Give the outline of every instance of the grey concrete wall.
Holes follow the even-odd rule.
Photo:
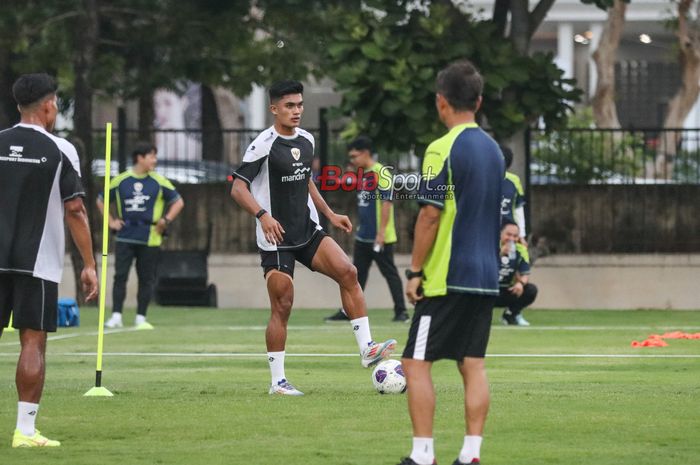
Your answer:
[[[700,217],[696,199],[700,198],[700,185],[672,185],[533,185],[530,193],[531,221],[529,231],[537,240],[545,238],[534,253],[562,254],[621,253],[700,253]],[[175,250],[202,249],[206,246],[207,226],[211,221],[213,228],[211,247],[213,252],[226,254],[255,252],[255,220],[232,202],[225,184],[187,185],[178,187],[185,200],[186,206],[181,216],[172,224],[170,236],[164,244],[164,248]],[[411,234],[417,209],[416,202],[404,200],[395,202],[395,218],[398,241],[395,250],[400,253],[410,253],[412,242]],[[347,192],[328,192],[327,200],[334,210],[348,215],[356,222],[356,194]],[[352,251],[353,237],[331,227],[330,233],[344,250]],[[98,232],[96,243],[101,244]]]
[[[565,255],[545,257],[538,260],[533,270],[532,282],[538,285],[541,292],[534,308],[557,309],[630,309],[645,308],[700,309],[699,279],[700,265],[700,254],[686,255]],[[219,293],[219,306],[223,308],[270,308],[257,253],[240,255],[213,255],[209,261],[210,281],[217,285]],[[295,307],[338,309],[340,302],[337,286],[330,279],[307,269],[298,263],[295,275]],[[391,308],[392,304],[388,289],[377,268],[373,266],[366,291],[367,304],[371,308]],[[61,296],[72,296],[74,287],[69,261],[59,290]],[[133,269],[128,288],[127,307],[135,307],[136,283]],[[111,309],[111,287],[114,259],[110,256],[107,296],[107,307]],[[409,255],[398,255],[396,261],[402,272],[409,264]],[[126,316],[128,322],[131,317],[131,312]]]

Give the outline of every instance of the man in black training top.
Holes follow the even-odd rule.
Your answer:
[[[269,88],[270,110],[274,118],[273,126],[263,131],[247,148],[241,166],[233,173],[234,179],[231,195],[238,204],[256,218],[256,235],[271,305],[271,314],[266,333],[266,340],[271,377],[270,394],[304,395],[287,381],[284,369],[285,348],[288,322],[294,297],[293,275],[296,260],[311,269],[327,275],[339,284],[343,308],[347,311],[358,345],[363,366],[368,367],[388,356],[394,350],[396,342],[393,338],[381,343],[374,342],[371,336],[363,292],[357,280],[357,271],[339,245],[321,229],[317,210],[327,217],[330,223],[348,233],[353,229],[347,216],[334,213],[321,196],[312,180],[312,162],[314,158],[314,138],[310,133],[298,127],[303,113],[303,86],[299,81],[285,80],[274,84]]]
[[[12,128],[0,132],[0,337],[12,314],[14,328],[19,329],[21,348],[16,373],[16,385],[19,399],[16,427],[11,447],[58,447],[61,442],[45,438],[34,426],[44,385],[47,332],[56,332],[58,287],[62,277],[65,250],[64,219],[83,260],[84,267],[81,273],[81,280],[87,301],[97,297],[98,287],[89,224],[82,198],[85,194],[81,184],[79,162],[75,148],[67,141],[51,134],[57,114],[56,80],[44,73],[23,75],[14,84],[12,90],[21,115],[21,122]]]

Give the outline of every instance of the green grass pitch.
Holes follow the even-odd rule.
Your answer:
[[[410,452],[411,432],[405,396],[382,396],[373,391],[369,370],[361,368],[351,330],[344,323],[326,324],[322,318],[332,311],[295,309],[291,318],[287,349],[287,376],[307,395],[298,399],[268,396],[269,373],[265,357],[264,328],[269,313],[261,310],[219,310],[154,308],[148,314],[156,330],[143,332],[127,330],[105,335],[104,385],[116,395],[112,398],[87,398],[82,395],[94,384],[97,317],[95,309],[83,308],[81,328],[63,328],[49,341],[47,379],[37,425],[47,436],[61,440],[64,446],[55,450],[14,450],[9,448],[16,415],[15,368],[18,350],[17,333],[5,333],[0,342],[0,463],[4,465],[156,464],[335,465],[393,465]],[[528,311],[531,328],[493,327],[487,364],[493,398],[482,451],[482,461],[487,465],[508,464],[687,465],[700,463],[700,340],[671,340],[668,348],[631,349],[630,341],[668,330],[700,332],[700,312],[650,311]],[[436,362],[433,371],[438,396],[435,436],[438,464],[451,464],[460,450],[463,434],[462,386],[453,362]],[[370,310],[374,339],[397,338],[401,351],[409,325],[391,323],[389,310]],[[133,321],[133,309],[125,314],[125,322]],[[307,354],[339,354],[333,358]]]

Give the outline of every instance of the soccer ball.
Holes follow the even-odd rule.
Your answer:
[[[403,372],[403,368],[401,364],[398,360],[393,360],[389,359],[381,362],[374,368],[372,375],[372,381],[375,388],[380,394],[399,394],[406,392],[406,379]]]

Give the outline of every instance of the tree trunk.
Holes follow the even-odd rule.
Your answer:
[[[626,9],[627,5],[623,0],[615,0],[613,7],[608,10],[608,15],[598,47],[593,54],[593,59],[596,65],[597,80],[596,90],[592,102],[594,120],[598,128],[616,128],[620,127],[615,101],[615,64],[616,54],[624,27]]]
[[[511,16],[510,39],[513,46],[518,53],[525,56],[529,50],[531,36],[530,29],[530,14],[528,8],[528,0],[512,0],[510,8],[511,10]]]
[[[678,29],[677,34],[679,49],[679,59],[682,71],[682,82],[680,87],[669,103],[664,124],[665,131],[658,149],[656,162],[653,175],[657,178],[668,179],[672,178],[673,163],[681,141],[682,131],[668,131],[668,129],[681,129],[687,116],[700,95],[700,31],[696,22],[688,17],[689,10],[694,0],[681,0],[678,4]]]
[[[508,36],[515,50],[521,55],[528,55],[531,39],[553,5],[555,0],[540,0],[530,13],[528,0],[510,0],[509,4],[497,0],[494,9],[492,21],[497,25],[497,33],[505,32],[505,20],[509,7],[510,13],[510,28]],[[526,134],[527,129],[522,129],[511,136],[507,143],[513,151],[515,156],[511,170],[523,179],[527,187],[529,180],[526,176],[526,162],[525,158],[527,141]],[[504,89],[501,100],[505,103],[515,100],[516,96],[512,89]]]
[[[4,129],[13,125],[19,121],[20,117],[11,89],[14,82],[18,76],[11,70],[11,62],[12,58],[11,53],[8,47],[0,47],[0,129]]]
[[[524,55],[528,53],[530,41],[530,21],[528,7],[528,0],[511,0],[510,5],[510,27],[508,37],[514,48],[519,54]],[[514,160],[510,170],[525,180],[525,142],[524,131],[520,130],[514,134],[505,142],[513,150],[514,156]],[[515,100],[517,96],[513,88],[505,88],[502,94],[502,102],[505,104]],[[497,18],[493,19],[497,21],[501,21]],[[494,10],[494,14],[498,11]]]
[[[202,159],[217,162],[223,161],[223,138],[221,130],[222,128],[216,101],[213,90],[210,86],[201,85],[201,104],[202,146]]]
[[[77,23],[73,29],[75,52],[73,63],[73,68],[75,76],[74,91],[74,128],[75,136],[79,141],[77,145],[81,159],[82,181],[86,190],[86,197],[85,201],[88,212],[94,212],[96,194],[95,185],[92,174],[92,162],[94,158],[92,114],[92,105],[93,91],[90,80],[90,72],[94,65],[96,56],[99,33],[98,0],[83,0],[83,14],[77,19]],[[80,275],[83,265],[82,260],[76,248],[72,244],[70,248],[76,286],[76,299],[81,304],[86,304],[80,283]],[[98,223],[93,213],[91,217],[91,228],[94,248]]]
[[[153,142],[154,138],[153,129],[155,116],[154,112],[153,93],[154,93],[152,89],[143,89],[138,98],[138,139],[144,141]]]
[[[495,24],[497,29],[496,34],[500,37],[504,37],[506,32],[508,18],[508,14],[510,7],[510,0],[496,0],[494,3],[492,18],[493,23]]]

